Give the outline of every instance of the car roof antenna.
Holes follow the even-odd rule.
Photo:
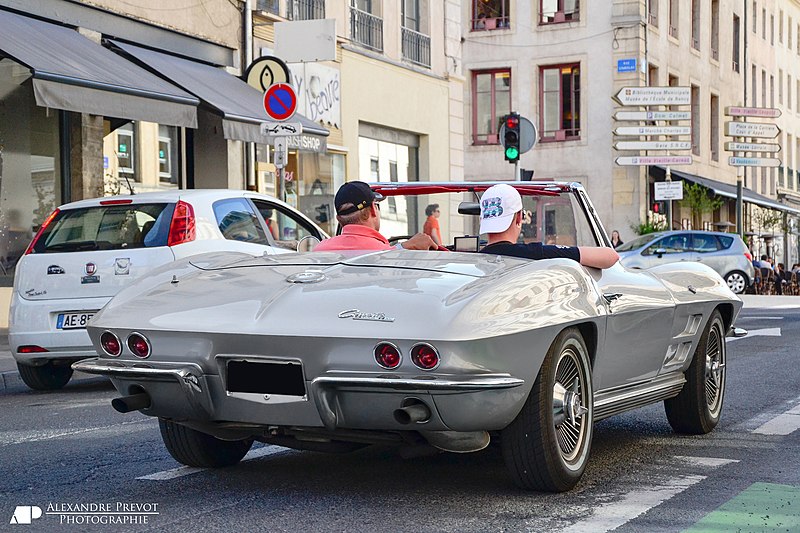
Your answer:
[[[128,178],[127,174],[122,174],[125,179],[126,184],[130,192],[130,195],[134,195],[136,194],[132,185],[129,178]]]

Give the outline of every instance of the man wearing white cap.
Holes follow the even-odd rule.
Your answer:
[[[508,184],[497,184],[487,189],[481,197],[481,210],[480,233],[488,235],[488,244],[480,251],[484,253],[511,256],[530,259],[566,258],[574,260],[587,267],[600,268],[609,268],[620,259],[616,251],[609,247],[577,247],[554,245],[546,245],[539,242],[524,244],[517,243],[522,228],[523,218],[523,206],[521,197],[518,191]]]

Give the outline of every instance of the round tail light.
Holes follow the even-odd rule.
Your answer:
[[[132,353],[136,356],[142,358],[146,358],[150,356],[151,350],[150,344],[144,336],[138,333],[131,333],[127,340],[127,344]]]
[[[387,342],[381,342],[374,349],[374,353],[376,361],[382,368],[391,369],[397,368],[400,364],[402,359],[400,352],[396,346]]]
[[[440,360],[438,352],[433,346],[425,343],[421,343],[413,346],[411,350],[411,358],[414,365],[423,370],[431,370],[435,368],[439,365]]]
[[[105,331],[101,336],[100,341],[101,346],[107,355],[117,357],[121,354],[121,343],[118,337],[113,333],[109,331]]]

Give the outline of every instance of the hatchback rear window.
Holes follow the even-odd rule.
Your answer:
[[[60,211],[38,240],[34,248],[34,253],[57,253],[99,250],[110,250],[166,246],[174,204],[159,203],[155,204],[132,204],[101,206]]]
[[[734,238],[733,237],[723,236],[718,236],[719,241],[721,242],[722,246],[723,249],[727,249],[730,248],[734,240]]]

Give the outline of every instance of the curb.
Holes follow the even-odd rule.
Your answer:
[[[0,391],[4,391],[24,384],[20,376],[18,371],[9,371],[0,373]]]

